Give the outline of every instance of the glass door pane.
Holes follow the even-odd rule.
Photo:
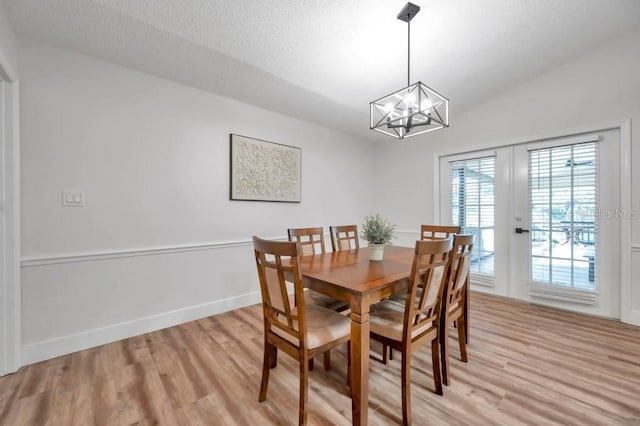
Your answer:
[[[494,241],[495,221],[495,157],[474,158],[450,162],[450,177],[451,223],[462,227],[462,232],[476,234],[472,257],[471,272],[476,274],[489,275],[494,275],[495,267],[494,261],[495,255]]]
[[[596,261],[597,234],[595,217],[597,209],[597,142],[536,149],[528,151],[529,165],[529,195],[531,236],[530,241],[530,278],[533,282],[579,290],[596,291],[595,269]]]

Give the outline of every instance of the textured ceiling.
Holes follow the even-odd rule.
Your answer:
[[[405,86],[407,82],[407,24],[395,18],[406,2],[401,0],[92,0],[3,0],[15,31],[22,35],[140,70],[218,94],[374,140],[387,139],[368,129],[368,102]],[[422,10],[411,22],[411,82],[422,81],[449,98],[452,123],[456,114],[539,73],[580,56],[627,32],[640,29],[640,0],[413,0]]]

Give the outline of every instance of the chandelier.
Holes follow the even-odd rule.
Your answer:
[[[449,126],[448,121],[448,106],[449,100],[420,81],[410,84],[410,21],[420,11],[420,7],[408,2],[396,17],[407,23],[408,31],[408,52],[407,87],[390,94],[370,103],[370,129],[401,139],[414,136]]]

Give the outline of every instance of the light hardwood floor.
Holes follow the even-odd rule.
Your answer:
[[[256,305],[25,367],[15,374],[0,378],[0,425],[121,425],[144,424],[191,425],[233,425],[296,424],[298,417],[298,364],[281,353],[277,369],[272,370],[267,401],[258,404],[262,351],[262,331],[261,308]],[[460,363],[456,342],[451,345],[451,386],[444,388],[444,396],[434,395],[429,351],[425,347],[412,357],[412,393],[414,425],[456,425],[521,424],[640,425],[640,327],[530,305],[510,300],[473,293],[471,299],[471,325],[468,364]],[[309,423],[318,425],[351,424],[351,407],[346,384],[346,346],[332,353],[332,369],[326,373],[319,362],[310,375],[309,402]],[[371,425],[401,424],[400,363],[396,358],[387,365],[371,361],[369,415]]]

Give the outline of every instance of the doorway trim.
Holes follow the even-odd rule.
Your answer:
[[[620,209],[624,212],[632,212],[631,149],[631,119],[597,124],[525,137],[520,137],[493,143],[486,143],[456,150],[452,149],[435,153],[433,159],[435,204],[434,202],[434,217],[438,223],[442,222],[441,212],[440,158],[458,154],[464,154],[510,146],[525,144],[546,140],[617,129],[620,133]],[[625,218],[620,221],[620,322],[636,325],[640,325],[640,309],[633,309],[631,297],[632,291],[632,273],[631,257],[633,249],[631,238],[631,219]]]
[[[21,274],[20,259],[21,255],[20,240],[20,156],[19,133],[19,85],[18,81],[12,82],[0,63],[0,119],[2,123],[0,127],[0,148],[2,152],[0,168],[1,183],[0,190],[0,225],[2,229],[2,237],[0,253],[2,269],[0,273],[1,315],[2,338],[0,342],[0,376],[17,371],[21,364]]]

